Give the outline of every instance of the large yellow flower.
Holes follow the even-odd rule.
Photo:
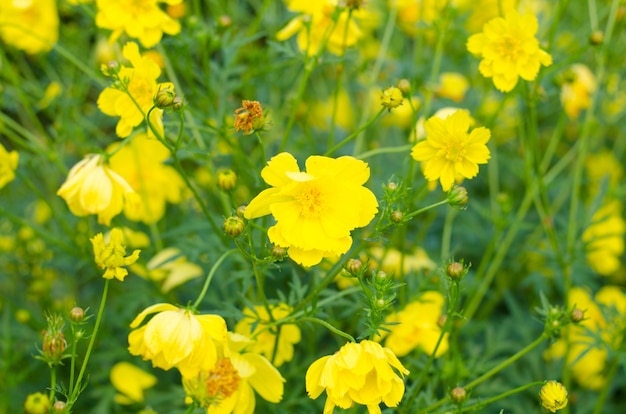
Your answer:
[[[482,33],[472,35],[467,42],[467,47],[470,52],[482,59],[479,66],[480,73],[487,78],[493,78],[494,85],[500,91],[509,92],[516,86],[519,77],[528,81],[535,80],[541,65],[548,66],[552,64],[552,59],[550,55],[539,47],[539,42],[535,37],[538,27],[538,21],[534,15],[527,13],[522,16],[515,10],[510,10],[504,18],[499,17],[491,20],[484,25]]]
[[[129,136],[133,128],[142,123],[153,105],[154,95],[161,89],[174,88],[172,83],[157,83],[157,78],[161,75],[161,70],[156,62],[151,58],[140,55],[138,45],[133,42],[127,42],[123,48],[123,56],[131,63],[132,67],[122,66],[116,76],[118,80],[115,87],[106,87],[99,96],[97,102],[98,106],[102,112],[110,116],[121,117],[116,127],[116,133],[120,138]],[[163,133],[162,116],[162,109],[154,109],[150,115],[150,122],[162,136]],[[152,135],[152,131],[148,128],[148,133]]]
[[[613,201],[601,207],[593,216],[592,223],[584,232],[582,236],[583,241],[587,243],[586,247],[587,251],[586,257],[589,264],[594,271],[601,275],[608,276],[613,274],[619,270],[621,265],[621,257],[625,249],[626,222],[622,216],[622,204],[618,201]]]
[[[24,51],[30,54],[35,54],[49,51],[57,41],[59,21],[57,9],[55,0],[21,0],[17,1],[3,0],[0,4],[0,36],[4,42]]]
[[[301,338],[301,333],[299,327],[293,324],[286,324],[281,326],[279,331],[275,328],[271,329],[267,329],[267,324],[271,322],[269,315],[265,306],[255,306],[254,309],[246,308],[243,311],[245,317],[235,325],[235,331],[236,333],[255,338],[255,342],[249,348],[251,352],[259,353],[270,359],[275,356],[273,363],[277,368],[285,362],[292,360],[294,353],[294,344],[300,342]],[[287,304],[280,304],[271,306],[271,312],[273,320],[279,320],[288,316],[292,310]],[[280,334],[277,342],[276,335],[277,330]],[[278,350],[274,351],[276,343],[278,346]],[[255,334],[263,329],[263,333]]]
[[[367,406],[369,414],[380,414],[381,410],[379,406],[381,402],[390,407],[397,407],[403,396],[405,387],[401,377],[410,374],[408,370],[404,367],[391,350],[373,341],[364,340],[359,343],[349,343],[340,348],[335,354],[317,359],[308,369],[306,375],[306,389],[309,397],[315,399],[325,390],[327,394],[327,398],[324,408],[323,414],[331,414],[336,406],[346,409],[351,408],[355,403]]]
[[[184,0],[97,0],[96,26],[114,31],[109,39],[112,44],[125,32],[129,37],[138,39],[144,47],[149,48],[156,46],[160,41],[164,33],[172,35],[180,33],[180,24],[159,7],[159,3],[165,3],[169,5],[179,4]]]
[[[413,148],[411,154],[415,160],[425,162],[424,169],[424,175],[429,182],[439,179],[444,191],[449,191],[457,177],[472,178],[478,174],[478,164],[486,164],[490,157],[490,153],[486,144],[490,137],[490,130],[483,127],[475,128],[468,134],[471,122],[471,118],[468,112],[464,110],[458,110],[444,119],[434,116],[427,120],[424,126],[426,134],[426,139],[419,141]]]
[[[15,171],[17,168],[19,157],[18,151],[14,151],[8,152],[0,143],[0,189],[10,182],[15,178]]]
[[[124,237],[122,231],[115,227],[110,233],[109,240],[106,244],[102,233],[98,233],[90,240],[93,246],[95,262],[101,268],[106,270],[103,276],[106,279],[111,279],[114,277],[121,281],[128,275],[128,271],[122,266],[127,266],[132,264],[138,260],[139,256],[140,250],[134,250],[130,256],[126,256],[126,247],[124,243]]]
[[[197,315],[187,309],[182,309],[170,304],[160,303],[149,307],[142,311],[133,321],[130,326],[133,330],[129,335],[129,350],[132,355],[141,355],[144,360],[151,360],[153,366],[168,370],[176,366],[183,376],[192,377],[197,375],[201,371],[209,371],[214,367],[218,357],[218,348],[223,347],[226,340],[227,329],[224,319],[217,315]],[[152,313],[158,313],[143,326],[139,327],[145,318]]]
[[[137,193],[141,201],[137,209],[125,209],[124,212],[127,218],[136,221],[141,221],[147,224],[153,223],[161,219],[165,212],[166,202],[179,203],[186,188],[184,181],[173,167],[164,163],[170,156],[169,150],[160,142],[154,138],[150,139],[146,133],[140,133],[132,138],[131,142],[125,145],[110,158],[110,165],[113,170],[125,178],[128,183]],[[110,146],[106,151],[113,152],[118,145],[117,143]]]
[[[249,219],[272,214],[278,223],[268,230],[269,239],[277,245],[289,249],[288,254],[294,261],[305,266],[317,265],[324,257],[335,257],[346,252],[350,248],[352,241],[350,233],[353,229],[366,226],[373,218],[377,211],[378,203],[373,193],[362,185],[369,179],[369,166],[364,162],[349,156],[334,159],[322,156],[310,156],[306,162],[306,172],[301,172],[294,157],[288,153],[281,153],[270,160],[261,174],[266,183],[273,187],[262,192],[250,202],[245,211],[245,217]]]
[[[121,212],[125,205],[137,206],[137,196],[133,190],[123,178],[108,167],[101,155],[89,154],[71,169],[66,180],[56,193],[66,201],[71,212],[77,216],[84,216],[92,214],[98,214],[98,222],[108,226],[112,218]]]

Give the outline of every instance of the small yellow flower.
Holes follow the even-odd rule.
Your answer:
[[[160,41],[164,33],[174,35],[180,33],[180,24],[160,8],[159,3],[165,3],[169,5],[178,5],[184,0],[97,0],[96,25],[101,28],[113,30],[108,42],[113,43],[124,33],[128,36],[139,40],[145,48],[155,47]]]
[[[568,392],[562,384],[553,380],[551,380],[546,382],[540,391],[539,395],[542,406],[546,409],[553,413],[567,406],[568,398]]]
[[[10,182],[14,180],[15,176],[15,171],[18,165],[19,155],[17,151],[12,151],[8,152],[1,143],[0,146],[0,189],[2,188]]]
[[[304,266],[312,266],[317,264],[325,257],[335,257],[348,251],[352,243],[350,232],[354,229],[366,226],[373,218],[377,211],[378,204],[375,196],[370,190],[362,186],[369,178],[369,165],[348,155],[335,159],[322,156],[310,156],[306,162],[306,172],[301,172],[294,157],[288,153],[281,153],[271,159],[261,173],[262,177],[272,188],[264,190],[251,201],[245,210],[245,218],[250,219],[272,214],[276,220],[276,224],[268,230],[268,236],[273,243],[281,247],[288,248],[288,254],[294,261]]]
[[[351,408],[354,403],[367,406],[369,414],[381,414],[379,405],[382,401],[387,407],[397,407],[403,396],[405,388],[402,377],[410,373],[401,363],[390,349],[384,348],[378,343],[363,339],[360,343],[348,343],[342,347],[333,355],[322,357],[311,364],[306,373],[306,389],[310,398],[315,399],[325,390],[327,397],[324,408],[324,414],[331,414],[336,406],[345,409]]]
[[[24,408],[25,414],[48,414],[50,409],[50,401],[48,395],[40,392],[39,392],[28,395],[24,404]]]
[[[588,67],[582,64],[574,64],[569,69],[566,75],[566,79],[561,88],[561,93],[560,98],[564,109],[569,118],[573,119],[577,118],[582,110],[589,108],[591,101],[591,96],[595,91],[597,87],[595,76]]]
[[[446,192],[451,188],[457,177],[472,178],[478,174],[478,164],[486,164],[490,157],[490,152],[486,144],[490,137],[490,130],[483,127],[475,128],[468,134],[471,118],[468,112],[464,110],[458,110],[444,119],[434,116],[427,120],[425,124],[426,139],[420,141],[413,147],[411,155],[415,160],[425,162],[424,169],[424,175],[428,181],[434,181],[438,179]]]
[[[122,267],[130,265],[137,261],[139,257],[140,250],[134,250],[130,256],[126,256],[126,250],[124,242],[124,237],[121,230],[117,228],[113,228],[110,233],[109,242],[105,244],[103,233],[99,233],[90,239],[93,246],[95,261],[98,267],[105,270],[103,277],[106,279],[111,279],[114,277],[121,281],[128,275],[128,271]]]
[[[382,92],[380,96],[380,104],[384,107],[390,110],[399,106],[403,104],[403,96],[401,91],[396,87],[389,87]]]
[[[65,200],[71,212],[78,217],[97,213],[99,223],[109,226],[112,218],[121,212],[125,208],[136,208],[138,200],[137,195],[124,178],[111,169],[105,162],[104,158],[100,155],[89,154],[81,161],[70,169],[67,179],[56,193]]]
[[[35,54],[49,51],[57,41],[58,33],[59,19],[55,0],[29,0],[11,1],[5,0],[0,2],[0,38],[6,43],[24,51],[29,54]]]
[[[301,341],[301,332],[297,325],[287,324],[281,326],[279,337],[277,342],[275,329],[267,329],[267,324],[271,322],[267,310],[264,306],[255,306],[254,309],[246,308],[243,310],[244,318],[236,324],[235,329],[236,333],[255,338],[255,342],[249,347],[250,351],[261,354],[270,359],[276,356],[273,362],[276,367],[281,366],[284,362],[293,360],[294,350],[294,345]],[[271,306],[271,312],[273,320],[279,320],[288,316],[291,311],[289,306],[283,303]],[[278,344],[278,349],[274,352],[275,344]],[[261,334],[256,333],[263,330]]]
[[[110,381],[114,387],[119,393],[114,396],[114,400],[119,404],[127,405],[144,402],[144,391],[154,386],[158,379],[153,375],[128,362],[118,362],[111,368],[110,377]]]
[[[223,348],[226,340],[227,329],[225,320],[217,315],[197,315],[187,309],[182,309],[170,304],[160,303],[144,309],[132,322],[130,326],[133,330],[129,335],[129,350],[132,355],[140,355],[145,360],[151,360],[154,366],[167,370],[176,367],[184,377],[195,377],[202,371],[209,371],[214,367],[218,357],[218,348]],[[158,313],[144,325],[139,327],[146,317],[154,313]]]
[[[592,222],[583,233],[582,238],[586,245],[587,255],[586,253],[587,261],[593,270],[599,274],[605,276],[609,276],[616,273],[621,267],[621,257],[625,249],[626,222],[622,216],[623,207],[619,201],[613,201],[604,205],[593,215]]]
[[[446,72],[439,75],[439,82],[435,90],[435,92],[438,96],[446,98],[458,103],[464,99],[466,93],[469,88],[469,81],[465,76],[459,73]]]
[[[510,92],[516,85],[519,78],[530,81],[535,79],[541,66],[548,66],[552,64],[552,59],[550,55],[539,47],[539,42],[535,37],[538,27],[537,17],[529,13],[522,16],[515,10],[510,10],[504,18],[499,17],[491,20],[484,25],[483,32],[471,36],[467,42],[467,49],[473,54],[481,58],[479,70],[484,77],[492,78],[496,88],[503,92]]]

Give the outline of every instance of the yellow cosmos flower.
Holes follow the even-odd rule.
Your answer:
[[[535,79],[541,66],[548,66],[552,64],[552,58],[548,53],[539,48],[539,42],[535,37],[538,27],[538,22],[535,16],[527,13],[522,16],[515,10],[510,10],[504,18],[499,17],[491,20],[484,25],[482,33],[472,35],[467,42],[467,47],[470,52],[482,59],[479,66],[480,73],[487,78],[492,78],[496,88],[503,92],[509,92],[516,86],[519,77],[525,80],[531,81]]]
[[[553,380],[547,381],[541,389],[539,395],[542,406],[546,409],[553,413],[567,406],[568,398],[568,392],[562,384],[556,381]]]
[[[599,274],[605,276],[610,276],[619,270],[621,266],[621,257],[625,249],[626,222],[622,216],[622,204],[616,200],[604,205],[593,215],[592,222],[589,227],[585,230],[582,236],[583,241],[587,243],[587,261],[593,270]]]
[[[436,94],[441,97],[447,98],[455,102],[461,102],[464,98],[466,93],[469,88],[469,81],[465,76],[459,73],[450,72],[446,72],[439,75],[439,82],[435,90]]]
[[[188,395],[202,406],[207,408],[207,414],[252,414],[255,410],[255,392],[268,402],[277,403],[281,401],[284,391],[284,384],[285,380],[276,368],[264,357],[256,353],[245,351],[252,342],[246,336],[228,332],[228,347],[231,354],[219,358],[214,368],[207,372],[202,372],[194,377],[183,377],[183,385]]]
[[[425,162],[424,169],[424,175],[429,182],[439,179],[444,191],[449,191],[457,177],[472,178],[478,174],[478,164],[485,164],[491,156],[486,144],[490,137],[490,130],[483,127],[475,128],[468,134],[471,122],[471,118],[468,112],[464,110],[458,110],[444,119],[434,116],[427,120],[424,126],[426,134],[426,139],[419,142],[413,147],[411,155],[415,160]]]
[[[108,243],[105,243],[104,237],[102,233],[98,233],[94,237],[90,239],[94,250],[94,255],[97,266],[105,270],[103,277],[106,279],[111,279],[114,277],[121,281],[128,275],[128,271],[122,267],[130,265],[137,261],[139,257],[140,250],[134,250],[130,256],[125,257],[126,251],[123,234],[120,229],[116,228],[111,230]]]
[[[186,188],[185,183],[174,168],[164,163],[170,156],[169,150],[158,140],[149,138],[146,133],[138,133],[129,143],[125,145],[110,158],[110,167],[116,172],[125,178],[128,183],[138,195],[141,201],[137,207],[123,209],[125,216],[134,221],[141,221],[147,224],[159,221],[164,215],[167,202],[174,204],[181,202]],[[113,153],[119,144],[115,143],[108,148],[106,152]]]
[[[350,16],[347,9],[341,10],[335,24],[332,16],[337,12],[338,0],[319,0],[315,1],[295,0],[284,0],[290,11],[303,13],[293,19],[282,29],[277,34],[277,39],[282,42],[297,34],[298,48],[311,56],[317,54],[322,45],[325,36],[328,36],[326,50],[336,55],[343,55],[346,48],[353,46],[358,41],[362,34],[355,20],[354,16]],[[326,33],[334,26],[329,35]]]
[[[370,190],[362,186],[369,178],[369,166],[364,162],[349,156],[334,159],[322,156],[310,156],[306,162],[306,172],[301,172],[294,157],[288,153],[281,153],[271,159],[261,173],[263,180],[273,187],[265,190],[252,200],[245,210],[245,218],[250,219],[270,214],[274,215],[277,223],[268,230],[268,236],[273,243],[281,247],[289,248],[288,254],[296,262],[304,266],[312,266],[317,264],[325,257],[335,257],[346,252],[352,244],[350,233],[353,229],[366,226],[378,211],[376,198]]]
[[[48,414],[50,409],[50,401],[48,395],[40,392],[35,393],[28,395],[24,404],[24,410],[26,414]]]
[[[97,213],[99,223],[109,226],[112,218],[121,212],[125,206],[129,208],[137,208],[137,195],[125,180],[108,166],[101,155],[89,154],[81,161],[70,169],[67,179],[56,193],[65,200],[71,212],[77,216],[84,216]]]
[[[197,315],[187,309],[182,309],[170,304],[160,303],[149,307],[142,311],[133,321],[130,326],[133,330],[129,335],[129,350],[132,355],[140,355],[145,360],[151,360],[153,366],[168,370],[176,366],[183,376],[190,377],[196,376],[201,371],[209,371],[214,367],[218,357],[217,348],[224,346],[227,331],[226,324],[223,318],[217,315]],[[144,325],[139,327],[147,316],[156,313],[154,317]]]
[[[14,180],[15,176],[15,171],[18,165],[19,155],[17,151],[12,151],[8,152],[3,145],[0,144],[0,189],[2,188],[10,182]]]
[[[278,341],[276,341],[276,329],[266,329],[271,320],[265,306],[255,306],[254,309],[246,308],[243,311],[245,317],[235,325],[235,332],[244,336],[255,337],[255,342],[249,348],[251,352],[261,354],[270,359],[276,354],[274,361],[274,366],[279,367],[285,362],[292,361],[294,353],[294,344],[300,342],[301,338],[301,332],[297,325],[286,324],[281,326]],[[280,320],[288,316],[292,309],[286,304],[270,305],[273,320]],[[279,348],[274,352],[276,342]],[[257,335],[256,333],[262,330],[264,331]]]
[[[30,54],[35,54],[49,51],[58,39],[58,33],[59,19],[55,0],[5,0],[0,2],[0,38],[4,42]]]
[[[445,300],[442,294],[436,291],[426,291],[418,299],[408,304],[403,310],[393,313],[386,318],[386,323],[398,323],[385,326],[390,332],[384,333],[385,345],[399,357],[405,356],[417,347],[430,356],[433,352],[441,334],[440,320]],[[445,334],[434,357],[440,357],[448,350],[448,334]]]
[[[101,28],[112,30],[109,42],[113,43],[124,33],[128,36],[139,40],[144,47],[149,48],[156,46],[160,41],[164,33],[174,35],[180,32],[180,24],[160,8],[159,3],[165,3],[169,5],[178,5],[184,0],[97,0],[96,25]]]
[[[581,111],[588,108],[591,102],[591,96],[595,91],[597,87],[595,76],[588,67],[582,64],[574,64],[569,69],[566,75],[566,79],[561,88],[560,100],[566,113],[570,119],[574,119],[578,117]]]
[[[379,405],[382,401],[387,407],[397,407],[403,396],[405,387],[402,377],[409,374],[408,370],[404,367],[391,350],[373,341],[364,340],[359,343],[349,343],[340,348],[334,355],[322,357],[314,362],[308,369],[306,375],[306,389],[310,398],[315,399],[325,390],[327,395],[323,413],[331,414],[336,406],[345,409],[351,408],[355,403],[367,406],[369,414],[381,414]]]
[[[134,365],[127,362],[118,362],[111,368],[110,377],[110,381],[114,387],[119,393],[114,396],[114,400],[119,404],[127,405],[144,402],[144,391],[154,386],[158,379],[153,375],[141,369]]]
[[[170,83],[157,83],[157,79],[161,73],[159,66],[149,57],[141,56],[137,44],[133,42],[127,42],[122,49],[123,56],[131,63],[132,67],[122,66],[116,76],[119,82],[117,87],[107,87],[100,94],[97,101],[98,106],[102,112],[109,116],[120,117],[116,129],[116,134],[120,137],[128,137],[135,127],[142,123],[149,110],[152,108],[154,95],[161,89],[169,88],[173,90],[174,86]],[[162,109],[154,109],[150,114],[150,121],[160,134],[163,135],[162,114]],[[148,127],[148,134],[153,133]]]
[[[602,190],[605,180],[607,180],[609,194],[614,189],[622,182],[624,175],[624,164],[616,157],[612,151],[604,149],[597,153],[589,155],[585,161],[585,168],[588,179],[589,192],[592,197],[596,196]]]
[[[142,277],[152,280],[158,284],[163,292],[168,292],[190,280],[201,276],[203,272],[201,267],[193,263],[188,262],[184,254],[178,248],[169,247],[161,251],[151,258],[148,262],[145,267],[134,267],[133,270]]]
[[[605,286],[599,290],[593,299],[587,290],[580,287],[571,288],[568,298],[568,307],[584,310],[584,320],[566,330],[567,336],[564,335],[544,353],[544,357],[551,359],[560,358],[565,355],[567,340],[570,344],[570,351],[566,362],[570,369],[575,380],[583,387],[594,390],[599,390],[606,386],[606,367],[609,356],[607,349],[618,349],[623,340],[624,332],[626,325],[626,295],[621,287],[613,286]],[[599,305],[612,310],[604,314]],[[601,338],[603,344],[597,343],[596,337]]]

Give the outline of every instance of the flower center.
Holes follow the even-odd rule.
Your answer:
[[[143,108],[148,107],[148,108],[152,105],[153,93],[154,89],[152,83],[143,78],[136,76],[130,81],[128,85],[128,89],[129,93],[138,104]]]
[[[444,157],[448,160],[454,162],[460,162],[464,159],[465,155],[467,149],[465,144],[458,140],[452,140],[447,143],[445,147],[441,150],[439,155]]]
[[[518,60],[518,57],[520,53],[519,41],[511,36],[509,35],[504,36],[499,45],[499,54],[505,59],[510,61],[514,61]]]
[[[214,369],[210,371],[208,378],[205,382],[207,393],[210,396],[221,400],[230,397],[238,388],[241,378],[228,357],[218,360]]]
[[[306,218],[314,218],[319,217],[323,213],[325,204],[324,199],[325,198],[321,191],[316,186],[305,186],[305,188],[295,197],[301,208],[301,214]]]

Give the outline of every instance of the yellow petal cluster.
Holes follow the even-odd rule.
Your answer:
[[[18,1],[2,0],[0,4],[0,38],[4,42],[30,54],[35,54],[49,51],[57,41],[58,35],[59,19],[55,0],[22,0]]]
[[[477,175],[479,169],[478,164],[486,164],[490,157],[490,152],[486,144],[491,135],[490,130],[483,127],[475,128],[468,134],[472,119],[466,110],[458,110],[444,119],[434,116],[428,119],[424,124],[426,139],[419,141],[413,148],[411,154],[415,160],[424,162],[423,169],[425,178],[429,181],[439,180],[444,191],[448,191],[452,186],[457,178],[472,178]]]
[[[281,247],[288,248],[288,254],[294,261],[304,266],[312,266],[317,264],[325,257],[335,257],[348,251],[352,243],[350,233],[353,229],[366,226],[378,211],[378,203],[373,193],[362,185],[369,179],[369,164],[349,156],[342,157],[335,159],[322,156],[310,156],[306,162],[306,171],[301,172],[295,159],[290,153],[281,153],[270,160],[261,174],[266,183],[273,187],[263,191],[249,203],[245,211],[245,218],[250,219],[270,214],[274,216],[276,224],[268,230],[268,236],[273,243]]]
[[[471,36],[467,42],[467,49],[473,54],[482,59],[479,66],[479,71],[484,77],[492,78],[496,88],[503,92],[509,92],[515,87],[520,77],[525,80],[531,81],[535,79],[541,66],[548,66],[552,64],[552,59],[550,55],[539,47],[539,42],[535,37],[538,27],[538,21],[534,15],[527,13],[522,16],[514,9],[506,13],[504,18],[498,17],[491,20],[484,25],[482,32]]]
[[[184,181],[173,167],[164,163],[170,156],[170,152],[161,142],[153,138],[149,138],[146,133],[137,133],[130,142],[115,152],[118,144],[114,144],[106,150],[110,153],[114,152],[110,159],[110,167],[116,172],[122,176],[138,195],[141,202],[136,207],[123,209],[125,216],[134,221],[141,221],[147,224],[159,221],[164,215],[167,202],[174,204],[181,202],[186,188]]]
[[[116,76],[119,80],[115,87],[106,87],[99,96],[97,102],[99,109],[107,115],[120,118],[116,127],[116,134],[120,137],[126,137],[130,135],[134,127],[142,123],[149,110],[152,108],[154,95],[161,89],[169,88],[173,90],[174,86],[170,83],[156,83],[162,71],[154,60],[140,54],[138,45],[133,42],[127,42],[122,49],[123,56],[131,63],[132,67],[122,66]],[[162,109],[154,109],[150,114],[150,121],[160,134],[163,135],[162,114]],[[148,127],[148,134],[152,133]]]
[[[170,5],[180,4],[183,0],[97,0],[96,25],[101,28],[108,29],[113,31],[109,39],[110,43],[114,42],[124,33],[131,38],[138,39],[144,47],[149,48],[156,46],[160,41],[164,33],[174,35],[180,32],[180,24],[159,7],[161,2]]]
[[[402,377],[409,374],[408,370],[404,367],[391,350],[373,341],[364,340],[359,343],[349,343],[340,348],[334,355],[323,357],[315,361],[308,369],[306,375],[306,389],[310,398],[315,399],[325,390],[327,397],[323,413],[331,414],[336,406],[345,409],[351,408],[354,403],[367,406],[369,414],[381,414],[379,405],[382,401],[387,407],[396,407],[402,398],[405,389]]]
[[[157,378],[153,375],[128,362],[118,362],[111,368],[110,377],[110,381],[118,393],[114,398],[117,403],[127,405],[144,402],[144,391],[149,388],[153,387],[157,383]]]
[[[18,152],[14,150],[9,152],[5,148],[1,143],[0,145],[0,189],[2,188],[10,182],[14,180],[15,176],[15,171],[18,165],[19,156]]]
[[[108,226],[112,218],[121,212],[125,206],[132,208],[137,205],[137,195],[127,182],[107,165],[103,156],[94,154],[90,154],[70,169],[67,179],[56,193],[65,200],[71,212],[78,217],[94,214],[98,214],[98,222]]]
[[[541,389],[539,395],[542,406],[546,409],[553,413],[567,406],[568,398],[568,393],[564,386],[557,381],[551,380],[552,381],[547,381]]]
[[[127,266],[136,262],[139,257],[140,250],[134,250],[130,256],[126,256],[126,250],[123,233],[120,229],[115,228],[111,230],[108,243],[105,242],[103,234],[99,233],[90,239],[94,250],[94,256],[97,266],[106,270],[102,277],[109,279],[115,278],[121,281],[128,275],[128,271],[122,266]]]
[[[223,347],[226,340],[227,329],[224,319],[216,314],[197,315],[187,309],[182,309],[170,304],[160,303],[151,306],[143,310],[132,322],[130,326],[133,330],[129,335],[129,350],[132,355],[139,355],[145,360],[152,361],[153,366],[167,370],[176,367],[184,377],[195,377],[202,371],[208,371],[214,367],[218,357],[218,347]],[[146,316],[156,313],[146,324],[140,327]]]
[[[621,266],[621,257],[624,252],[625,248],[626,222],[622,215],[623,210],[621,202],[615,200],[604,205],[592,216],[592,222],[583,233],[582,238],[586,245],[586,255],[587,261],[592,269],[599,274],[605,276],[609,276],[617,272]]]
[[[179,249],[172,247],[163,249],[149,260],[145,267],[132,268],[142,277],[152,280],[158,284],[164,293],[168,292],[192,279],[196,278],[202,275],[203,271],[201,267],[188,261],[185,255]]]
[[[246,307],[243,311],[245,317],[237,323],[234,329],[236,333],[255,338],[255,342],[247,348],[252,352],[264,355],[267,358],[272,358],[276,355],[273,361],[274,365],[279,368],[284,362],[292,361],[294,353],[294,345],[301,341],[301,331],[297,325],[289,324],[282,325],[279,334],[278,341],[276,338],[276,329],[267,329],[267,325],[273,320],[280,320],[286,317],[291,313],[291,308],[287,305],[282,303],[270,306],[271,320],[265,306],[256,306],[252,309]],[[277,343],[277,348],[276,353],[274,350]]]
[[[574,64],[569,69],[566,75],[566,79],[561,88],[560,100],[566,113],[571,120],[577,118],[582,110],[589,108],[591,101],[591,96],[595,91],[597,87],[595,76],[587,66],[583,64]]]

